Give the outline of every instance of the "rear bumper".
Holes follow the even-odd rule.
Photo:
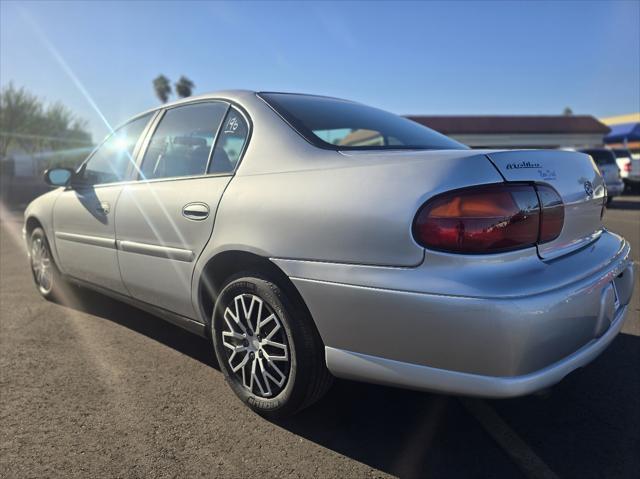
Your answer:
[[[484,261],[474,260],[463,268],[450,258],[439,266],[437,257],[427,258],[421,267],[410,269],[332,265],[295,265],[289,260],[276,260],[294,282],[312,313],[326,347],[327,365],[335,376],[417,389],[472,395],[503,397],[525,394],[551,385],[576,368],[585,365],[604,350],[621,328],[633,289],[635,274],[628,243],[616,235],[605,232],[598,241],[580,251],[548,263],[515,254]],[[589,261],[598,263],[598,268],[588,268]]]
[[[564,359],[537,371],[524,375],[508,377],[489,376],[435,368],[403,362],[327,347],[326,352],[327,365],[334,375],[347,379],[362,380],[375,383],[411,389],[481,397],[504,398],[522,396],[548,387],[557,383],[574,370],[590,363],[607,348],[621,330],[627,310],[626,306],[620,309],[615,319],[604,335],[592,341]]]

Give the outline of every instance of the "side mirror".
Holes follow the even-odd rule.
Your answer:
[[[69,182],[74,173],[73,170],[66,168],[52,168],[45,171],[44,176],[45,182],[50,185],[58,187],[61,186],[66,186]]]

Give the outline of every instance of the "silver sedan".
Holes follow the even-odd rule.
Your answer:
[[[252,409],[268,417],[282,417],[314,403],[329,388],[333,376],[421,390],[492,397],[521,396],[552,385],[602,352],[620,331],[632,292],[635,275],[628,242],[603,227],[601,220],[606,201],[606,186],[592,158],[579,152],[473,150],[409,120],[350,101],[317,96],[262,92],[228,91],[184,100],[138,115],[110,135],[76,171],[57,167],[46,172],[46,180],[57,188],[32,202],[25,212],[25,232],[34,279],[41,295],[64,302],[73,282],[131,303],[200,335],[210,337],[222,371],[235,393]]]

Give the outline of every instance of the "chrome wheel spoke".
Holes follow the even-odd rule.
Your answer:
[[[236,303],[235,315],[230,308],[226,308],[224,315],[225,322],[231,331],[235,331],[232,325],[233,322],[242,332],[242,333],[246,333],[246,329],[240,322],[238,316],[238,307]]]
[[[229,360],[229,363],[231,367],[233,372],[236,372],[247,364],[249,359],[249,353],[248,353],[246,354],[245,354],[242,360],[235,366],[233,366],[231,357]],[[232,355],[232,358],[236,353],[235,351]]]
[[[267,397],[271,395],[271,390],[268,384],[264,388],[258,375],[257,369],[258,361],[256,358],[252,363],[251,377],[251,381],[252,385],[255,383],[260,392],[262,396]]]
[[[263,376],[267,379],[267,378],[274,382],[277,386],[281,387],[284,383],[286,379],[286,375],[282,372],[274,362],[269,359],[270,358],[265,357],[264,361],[265,360],[268,364],[276,373],[280,377],[276,378],[264,367],[262,358],[260,361],[261,368],[263,372]]]
[[[257,324],[256,333],[260,333],[263,328],[264,327],[269,323],[272,321],[275,321],[277,325],[277,328],[280,328],[280,326],[277,322],[276,316],[273,313],[269,315],[264,319],[260,319]]]
[[[263,381],[266,388],[266,394],[264,395],[270,396],[272,395],[272,391],[268,379],[270,376],[268,372],[265,369],[262,358],[257,358],[258,362]]]
[[[288,361],[289,359],[288,353],[288,349],[287,345],[283,344],[270,340],[266,340],[262,342],[265,346],[269,346],[280,350],[282,352],[279,354],[268,354],[268,357],[273,361]]]

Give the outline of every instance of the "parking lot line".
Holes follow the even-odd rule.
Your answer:
[[[521,439],[519,435],[504,422],[491,406],[484,401],[479,399],[467,398],[459,398],[462,404],[478,421],[485,430],[511,458],[526,476],[530,478],[543,479],[558,479],[558,477],[542,459]]]

